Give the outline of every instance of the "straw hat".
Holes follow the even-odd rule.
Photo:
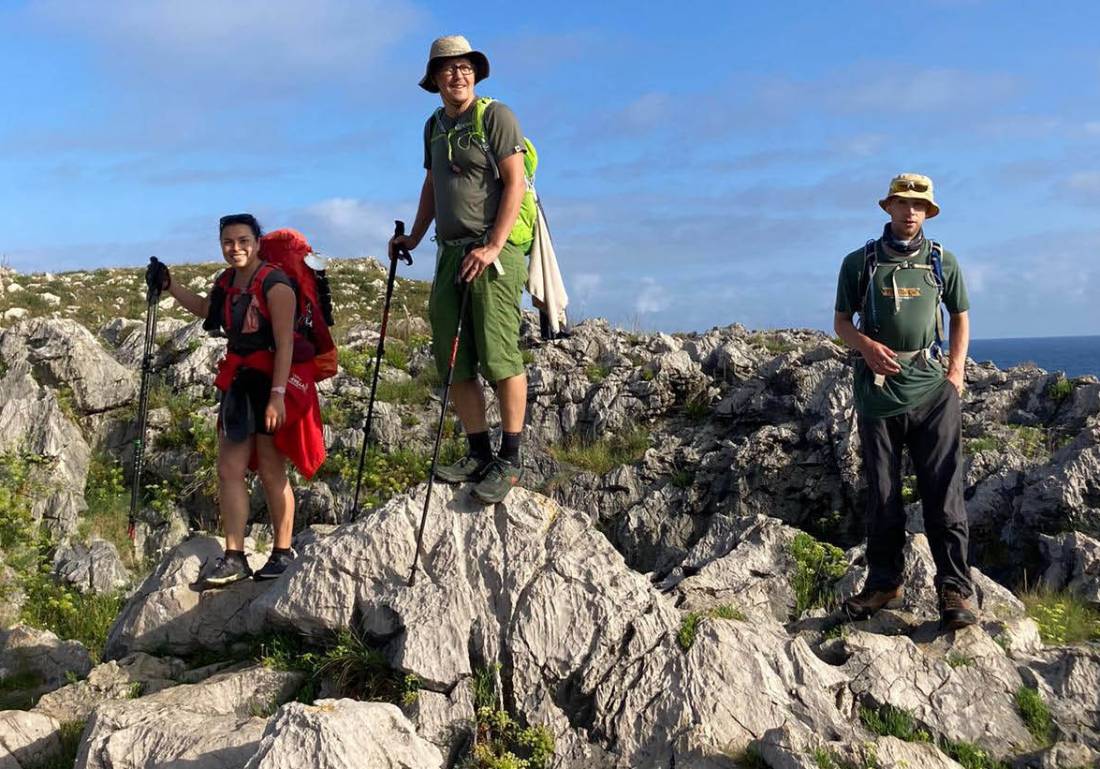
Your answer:
[[[439,37],[432,44],[424,76],[419,83],[420,87],[432,93],[438,93],[439,89],[434,82],[432,75],[433,69],[437,60],[463,56],[469,59],[474,66],[476,83],[489,77],[489,61],[483,53],[473,50],[470,44],[464,36],[458,35]]]
[[[891,180],[887,196],[878,202],[885,211],[887,202],[892,197],[910,198],[924,200],[929,204],[926,218],[930,219],[936,216],[940,210],[933,197],[933,184],[931,179],[924,175],[912,173],[900,173]]]

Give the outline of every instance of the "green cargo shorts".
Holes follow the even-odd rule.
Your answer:
[[[498,257],[504,274],[491,265],[467,288],[469,295],[455,362],[453,381],[458,382],[476,378],[478,365],[487,381],[494,383],[524,373],[524,365],[519,346],[522,295],[527,279],[526,257],[517,246],[507,243]],[[432,350],[441,379],[446,377],[458,317],[460,296],[454,279],[465,254],[465,246],[440,246],[429,304],[429,318],[432,331]]]

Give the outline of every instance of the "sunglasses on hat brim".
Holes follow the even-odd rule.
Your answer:
[[[908,191],[913,191],[921,193],[928,192],[930,185],[926,182],[904,179],[899,180],[895,178],[890,185],[890,194]]]

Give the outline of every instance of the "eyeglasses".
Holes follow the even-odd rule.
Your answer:
[[[437,74],[444,74],[448,75],[459,74],[464,76],[468,76],[474,72],[473,66],[467,63],[456,63],[442,66],[437,70]]]
[[[927,192],[930,186],[928,183],[906,179],[896,179],[891,182],[890,189],[891,193],[895,193],[905,191],[914,191],[922,193]]]

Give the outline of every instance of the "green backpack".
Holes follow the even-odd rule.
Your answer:
[[[526,188],[517,218],[508,238],[509,242],[522,248],[525,254],[529,252],[534,238],[534,229],[538,213],[538,204],[534,184],[535,173],[538,165],[538,157],[535,147],[528,138],[524,136],[524,165]],[[489,145],[484,126],[484,114],[489,104],[495,100],[490,97],[479,97],[475,103],[469,136],[485,153],[496,179],[500,178],[498,163]],[[444,127],[442,121],[444,111],[442,107],[436,110],[435,117],[438,129],[447,136],[449,152],[453,138],[460,128],[465,128],[466,123],[458,124],[448,131]]]

